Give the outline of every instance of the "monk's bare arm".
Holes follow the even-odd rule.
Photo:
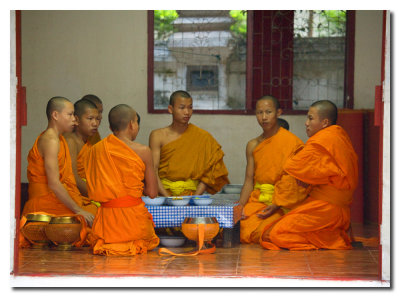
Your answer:
[[[153,161],[151,151],[149,147],[144,147],[141,155],[142,159],[145,164],[145,184],[144,193],[151,198],[153,198],[157,196],[158,192],[158,187],[157,178],[154,169]]]
[[[59,143],[58,139],[50,138],[43,138],[39,143],[39,150],[43,157],[44,161],[44,165],[49,188],[53,191],[57,198],[69,209],[76,214],[82,215],[91,227],[94,217],[94,215],[82,209],[76,204],[62,184],[59,179],[58,155],[59,149]]]
[[[254,187],[254,162],[253,151],[255,147],[256,147],[258,143],[256,139],[252,139],[254,140],[249,141],[246,147],[246,156],[247,162],[244,183],[240,194],[240,198],[239,203],[243,206],[246,204]]]
[[[70,152],[72,167],[72,169],[77,186],[80,192],[83,196],[88,197],[87,185],[86,184],[81,178],[78,173],[77,166],[77,160],[78,154],[79,154],[77,145],[75,141],[70,137],[65,137]]]
[[[165,189],[160,179],[158,174],[160,158],[161,150],[161,140],[162,136],[161,135],[160,130],[155,130],[151,132],[149,139],[149,145],[151,150],[152,156],[153,161],[154,171],[156,175],[158,187],[158,193],[163,196],[167,197],[169,194]]]
[[[199,181],[198,185],[194,194],[195,195],[202,195],[206,190],[207,189],[207,185],[201,181]]]

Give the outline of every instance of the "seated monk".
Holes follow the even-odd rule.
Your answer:
[[[101,204],[95,217],[93,224],[92,231],[88,236],[94,254],[107,255],[133,255],[147,252],[158,246],[159,240],[155,233],[152,217],[141,198],[144,193],[153,199],[157,194],[157,181],[154,169],[150,148],[141,144],[134,142],[139,130],[139,126],[137,113],[129,105],[122,104],[112,108],[109,114],[109,124],[113,133],[93,146],[89,153],[85,168],[89,197],[93,200]]]
[[[262,247],[274,250],[284,248],[291,250],[332,249],[352,249],[350,239],[346,232],[350,223],[350,207],[353,193],[357,185],[358,176],[357,157],[349,137],[345,130],[336,124],[337,114],[337,107],[331,101],[324,100],[313,103],[309,109],[306,122],[306,131],[309,138],[303,149],[287,160],[283,169],[291,176],[297,179],[299,184],[307,188],[309,193],[307,199],[299,206],[283,217],[271,228],[267,227],[262,236]]]
[[[305,190],[297,185],[296,180],[283,172],[283,165],[288,157],[298,149],[302,147],[303,143],[296,135],[281,127],[278,123],[278,118],[282,112],[279,106],[279,102],[274,96],[264,96],[257,101],[256,106],[256,118],[263,131],[261,135],[249,141],[246,148],[246,154],[247,162],[244,183],[240,195],[239,203],[243,207],[240,225],[240,239],[242,243],[259,243],[261,238],[261,234],[265,226],[276,221],[305,198]]]
[[[28,155],[28,161],[27,174],[29,183],[28,188],[29,198],[23,209],[22,216],[23,217],[30,213],[44,213],[55,216],[83,215],[89,226],[92,224],[97,207],[90,203],[87,198],[81,196],[79,191],[76,185],[74,176],[72,171],[71,160],[68,146],[62,134],[66,132],[71,132],[75,126],[74,107],[72,103],[67,99],[62,97],[52,97],[47,104],[46,112],[48,120],[48,128],[38,136],[33,146]],[[22,237],[20,241],[20,246],[27,246]]]
[[[99,125],[98,115],[99,113],[95,104],[88,100],[84,99],[79,99],[74,105],[74,112],[77,124],[75,127],[73,132],[63,134],[66,140],[68,145],[72,163],[72,168],[77,185],[79,190],[83,196],[88,196],[84,169],[84,162],[92,145],[87,139],[98,132],[97,129]]]
[[[98,96],[91,94],[87,94],[81,98],[81,100],[83,99],[88,100],[95,104],[99,113],[98,116],[99,125],[100,125],[102,118],[103,108],[103,104],[101,100]],[[97,132],[90,136],[89,135],[88,141],[93,145],[100,141],[101,139],[99,132],[97,130]]]
[[[168,107],[169,114],[172,114],[172,122],[169,126],[152,131],[149,138],[149,144],[152,151],[154,164],[158,182],[158,191],[161,196],[201,195],[206,191],[211,194],[220,191],[225,184],[229,183],[228,177],[228,172],[223,161],[224,154],[220,146],[210,133],[197,127],[197,126],[188,123],[192,115],[192,98],[186,91],[176,91],[170,97],[170,103]]]

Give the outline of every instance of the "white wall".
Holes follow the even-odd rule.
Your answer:
[[[125,103],[134,107],[141,116],[141,130],[137,139],[141,143],[147,144],[151,130],[168,125],[172,119],[167,114],[157,115],[147,113],[147,11],[22,11],[22,83],[27,88],[28,126],[22,129],[22,181],[26,183],[26,157],[37,135],[46,128],[45,105],[50,98],[57,95],[64,96],[74,102],[87,93],[97,94],[104,101],[104,112],[100,132],[103,137],[109,134],[107,123],[107,112],[116,104]],[[225,162],[228,168],[231,183],[242,183],[244,178],[245,158],[245,148],[247,141],[261,133],[261,129],[258,125],[255,116],[223,115],[195,115],[191,118],[193,123],[209,131],[221,144],[225,153]],[[380,58],[381,36],[378,29],[371,31],[369,27],[365,28],[366,22],[377,28],[381,27],[381,12],[368,11],[357,13],[356,36],[361,35],[356,40],[356,62],[355,107],[360,108],[373,108],[374,86],[380,81],[374,82],[381,69],[374,64],[364,62]],[[307,138],[304,129],[305,115],[284,116],[290,125],[290,130],[306,142]],[[359,45],[371,41],[369,50],[360,50]],[[364,86],[368,81],[369,87]],[[371,47],[378,48],[371,51]]]
[[[356,11],[355,54],[355,61],[354,82],[355,86],[354,91],[354,109],[373,109],[374,107],[375,86],[380,84],[381,70],[382,31],[383,17],[382,11]]]

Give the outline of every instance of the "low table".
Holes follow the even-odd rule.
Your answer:
[[[186,217],[215,217],[223,231],[222,235],[223,235],[222,243],[223,247],[231,247],[239,243],[240,239],[240,231],[239,222],[241,214],[239,205],[235,202],[239,200],[239,194],[217,194],[211,196],[213,200],[212,204],[205,206],[185,205],[187,206],[172,206],[164,205],[158,206],[146,205],[148,211],[152,214],[154,223],[156,228],[175,227],[180,227]]]

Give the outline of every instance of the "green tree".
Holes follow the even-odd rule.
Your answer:
[[[172,24],[174,20],[178,18],[178,13],[174,10],[155,10],[154,13],[154,31],[155,37],[154,35],[155,40],[164,41],[174,32],[174,28]]]
[[[230,30],[232,31],[233,36],[243,41],[246,41],[247,31],[247,11],[243,10],[230,10],[230,16],[236,21],[230,26]]]

